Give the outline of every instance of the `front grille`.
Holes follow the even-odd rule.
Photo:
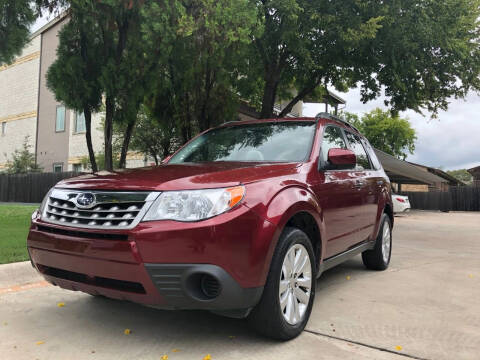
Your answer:
[[[47,222],[75,227],[97,229],[130,229],[137,225],[159,193],[155,192],[121,192],[93,191],[58,189],[53,189],[46,202],[42,219]],[[81,201],[82,197],[88,199],[88,202]]]

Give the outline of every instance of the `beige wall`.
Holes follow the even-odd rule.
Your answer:
[[[65,21],[61,21],[42,33],[42,47],[41,52],[40,75],[39,102],[38,127],[37,162],[47,172],[52,172],[54,163],[62,163],[66,172],[68,164],[68,150],[69,136],[71,129],[70,123],[71,111],[66,110],[65,125],[65,132],[55,132],[56,111],[56,107],[61,104],[55,100],[53,93],[47,88],[46,79],[46,74],[50,65],[55,61],[56,55],[56,50],[59,41],[58,36],[58,32]]]
[[[26,136],[30,137],[31,152],[35,152],[38,88],[38,83],[40,56],[40,36],[35,36],[14,61],[12,64],[0,66],[0,172],[5,168],[7,160],[11,160],[13,152],[17,149],[20,149]],[[2,136],[2,123],[5,123],[5,134]]]
[[[72,172],[74,164],[80,164],[83,157],[88,156],[88,149],[86,144],[85,133],[75,133],[76,115],[72,110],[70,118],[70,126],[68,156],[68,168],[64,169]],[[92,142],[95,153],[102,152],[103,146],[103,141],[102,118],[102,114],[92,114]]]

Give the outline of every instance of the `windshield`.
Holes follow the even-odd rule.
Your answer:
[[[168,162],[169,164],[225,161],[252,162],[300,162],[305,160],[309,154],[311,147],[316,123],[308,121],[288,121],[284,122],[270,122],[223,127],[212,130],[198,137],[183,148]]]

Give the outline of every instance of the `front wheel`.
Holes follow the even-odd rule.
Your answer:
[[[383,214],[381,220],[380,229],[375,243],[375,247],[371,250],[364,251],[362,254],[362,259],[364,264],[368,269],[377,270],[384,270],[388,268],[390,261],[391,257],[392,245],[392,227],[390,219],[387,214]]]
[[[252,311],[248,319],[249,323],[260,333],[271,338],[282,340],[289,340],[299,335],[305,327],[310,315],[315,295],[316,266],[312,245],[307,235],[297,228],[286,228],[280,238],[273,257],[269,273],[262,297],[259,303]]]

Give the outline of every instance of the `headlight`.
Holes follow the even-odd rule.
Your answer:
[[[43,217],[44,211],[49,198],[54,188],[53,188],[51,189],[50,189],[44,198],[38,210],[40,217]]]
[[[241,186],[229,188],[183,191],[170,191],[164,192],[157,198],[144,217],[142,221],[165,220],[172,220],[190,222],[198,221],[210,218],[226,212],[236,206],[243,198],[245,194],[245,188]]]

